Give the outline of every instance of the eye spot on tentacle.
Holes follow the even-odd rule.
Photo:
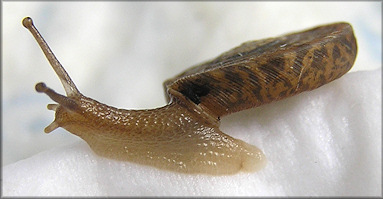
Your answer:
[[[48,89],[45,83],[39,82],[41,83],[37,83],[35,86],[35,90],[38,92],[46,92]]]

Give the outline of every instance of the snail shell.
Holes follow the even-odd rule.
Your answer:
[[[221,117],[234,112],[258,106],[319,87],[340,77],[351,68],[356,58],[357,47],[352,28],[348,23],[336,23],[322,26],[296,33],[284,35],[279,37],[247,42],[221,55],[214,59],[190,68],[177,76],[164,82],[168,104],[160,108],[148,110],[127,110],[114,108],[82,95],[33,24],[32,19],[28,17],[23,19],[23,24],[34,36],[62,83],[66,92],[66,96],[57,93],[42,83],[36,84],[36,91],[45,93],[58,104],[49,104],[48,109],[55,111],[55,120],[44,129],[47,134],[60,126],[85,140],[93,151],[98,155],[113,159],[132,162],[183,173],[197,173],[213,175],[223,175],[234,174],[240,171],[252,172],[265,167],[266,159],[261,149],[225,134],[219,130],[219,121]]]

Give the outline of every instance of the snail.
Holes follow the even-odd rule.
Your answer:
[[[44,93],[58,104],[48,104],[47,109],[55,111],[55,120],[43,130],[48,133],[60,127],[83,139],[96,154],[107,158],[135,163],[186,174],[229,175],[241,172],[255,172],[266,166],[266,157],[260,149],[241,140],[232,137],[220,131],[220,117],[246,109],[252,108],[317,88],[340,77],[349,71],[353,65],[357,55],[357,44],[351,25],[344,22],[323,25],[299,32],[286,34],[279,37],[247,42],[222,54],[216,58],[190,68],[175,77],[164,82],[168,104],[163,107],[149,110],[128,110],[115,108],[84,96],[78,89],[36,28],[31,18],[27,17],[21,22],[33,35],[59,78],[66,92],[66,96],[57,93],[43,83],[36,83],[35,91]]]

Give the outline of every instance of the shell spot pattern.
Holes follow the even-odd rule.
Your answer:
[[[84,96],[78,89],[34,25],[31,18],[27,17],[21,22],[33,35],[64,87],[66,95],[61,95],[42,83],[35,84],[36,91],[44,93],[58,104],[48,104],[47,109],[55,111],[55,120],[43,130],[48,133],[60,127],[83,139],[96,154],[107,158],[135,163],[172,171],[190,174],[223,175],[235,174],[239,172],[253,172],[262,169],[266,164],[266,158],[261,150],[252,145],[223,133],[219,128],[220,117],[239,111],[255,107],[317,88],[340,77],[349,71],[356,58],[357,46],[352,27],[347,23],[342,22],[315,27],[310,29],[277,37],[247,42],[222,54],[216,58],[190,68],[173,78],[166,80],[164,83],[168,104],[163,107],[149,110],[128,110],[115,108]]]

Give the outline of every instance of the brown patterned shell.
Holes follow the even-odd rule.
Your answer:
[[[177,76],[164,82],[164,86],[169,95],[174,92],[178,92],[217,118],[235,112],[285,98],[299,93],[317,88],[340,77],[350,70],[355,60],[357,52],[357,44],[351,25],[347,23],[334,23],[291,34],[287,34],[279,37],[247,42],[227,52],[212,60],[190,68]]]

